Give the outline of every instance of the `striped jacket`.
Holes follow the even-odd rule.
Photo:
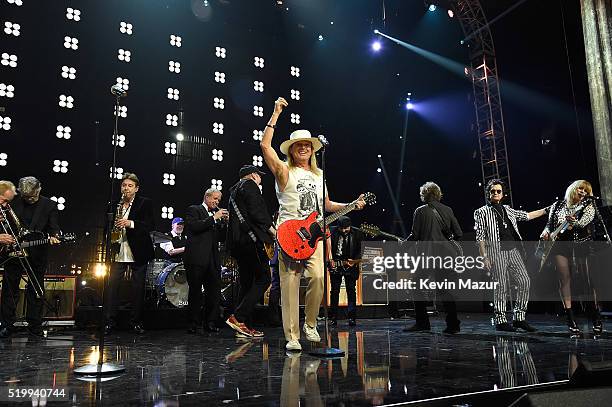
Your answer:
[[[490,205],[486,205],[475,210],[474,214],[476,238],[476,242],[485,242],[485,247],[488,254],[492,255],[500,251],[500,242],[499,231],[496,218],[495,209]],[[511,224],[520,240],[522,240],[517,224],[518,221],[528,221],[528,212],[514,209],[507,205],[503,205]]]

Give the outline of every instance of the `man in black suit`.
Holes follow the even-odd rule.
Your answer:
[[[269,260],[264,248],[264,243],[272,244],[275,234],[272,218],[268,212],[263,197],[259,188],[262,172],[252,165],[244,165],[239,172],[240,180],[230,189],[229,220],[226,247],[236,259],[238,263],[240,276],[240,292],[238,304],[233,314],[226,320],[227,324],[237,332],[237,336],[260,337],[264,334],[248,326],[256,304],[270,284],[270,273]]]
[[[440,256],[456,256],[457,254],[449,238],[459,240],[463,235],[461,229],[452,209],[440,202],[442,194],[439,186],[432,182],[426,182],[420,189],[420,197],[425,204],[415,209],[411,234],[408,239],[413,241],[422,242],[418,244],[419,252],[423,252],[427,255]],[[456,304],[452,295],[448,291],[438,290],[447,314],[446,319],[447,328],[443,332],[453,334],[460,332],[460,322],[457,317]],[[416,323],[412,326],[403,330],[407,332],[426,331],[430,330],[430,324],[426,309],[426,303],[420,298],[414,301],[415,305]],[[448,276],[444,270],[428,270],[442,280]],[[416,290],[415,297],[419,297],[423,294]]]
[[[348,308],[348,320],[349,326],[356,326],[356,283],[359,276],[359,266],[357,260],[361,258],[361,243],[363,240],[363,234],[358,230],[351,227],[351,219],[347,216],[341,216],[338,220],[337,227],[331,229],[331,243],[330,280],[331,284],[330,299],[330,325],[337,326],[337,314],[340,288],[343,276],[344,278],[347,296]]]
[[[145,333],[141,319],[144,297],[145,283],[147,264],[154,256],[154,251],[150,233],[154,227],[153,202],[148,198],[136,195],[139,189],[139,179],[134,173],[125,173],[122,179],[121,187],[122,199],[113,206],[115,209],[114,229],[120,232],[120,236],[114,243],[114,249],[118,251],[115,256],[111,268],[106,295],[106,323],[105,330],[107,334],[111,333],[115,326],[117,294],[119,282],[129,267],[132,275],[132,310],[130,322],[134,333],[141,334]]]
[[[11,205],[22,227],[31,231],[47,233],[50,238],[50,244],[56,244],[60,242],[56,237],[60,231],[58,220],[58,211],[56,203],[52,200],[40,195],[42,187],[40,181],[34,177],[29,176],[19,179],[19,195],[14,198]],[[11,335],[16,313],[16,308],[19,297],[19,284],[24,269],[19,259],[12,259],[5,264],[2,298],[1,302],[2,314],[2,329],[0,329],[0,337],[7,337]],[[26,302],[27,306],[26,319],[28,323],[28,331],[37,336],[45,336],[42,327],[43,298],[38,298],[30,280],[26,290]],[[48,245],[27,248],[29,262],[36,280],[44,292],[44,276],[48,262]]]
[[[229,217],[228,210],[217,208],[223,194],[218,190],[210,187],[205,193],[202,204],[194,205],[187,208],[185,218],[185,231],[187,235],[187,240],[183,257],[189,288],[189,294],[188,298],[191,323],[188,332],[193,334],[197,333],[197,328],[201,323],[202,293],[201,289],[203,284],[206,292],[206,320],[203,328],[210,332],[218,332],[217,322],[219,317],[220,293],[220,259],[218,245],[222,231],[225,227],[224,223]]]

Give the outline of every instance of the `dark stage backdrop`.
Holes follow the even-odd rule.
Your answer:
[[[0,8],[5,31],[1,33],[0,53],[7,62],[0,65],[0,83],[14,85],[14,98],[0,97],[0,116],[11,118],[10,129],[0,130],[1,178],[17,181],[20,176],[35,175],[43,182],[43,195],[56,197],[63,205],[61,221],[64,231],[89,232],[77,245],[57,252],[60,264],[93,260],[109,192],[114,100],[108,89],[119,80],[128,79],[127,116],[119,119],[119,132],[125,145],[117,148],[118,168],[138,174],[142,183],[140,193],[155,200],[158,230],[168,230],[171,216],[181,216],[187,205],[201,201],[204,190],[220,180],[223,193],[235,182],[240,164],[261,163],[258,140],[278,96],[284,96],[291,104],[280,120],[275,139],[276,146],[297,128],[308,128],[314,135],[324,134],[332,144],[328,151],[328,182],[332,199],[347,202],[368,189],[378,195],[378,205],[354,215],[354,224],[367,221],[399,234],[401,228],[394,222],[389,190],[381,173],[377,156],[381,153],[394,194],[401,169],[402,177],[399,205],[406,229],[410,229],[412,212],[419,204],[417,188],[427,180],[441,184],[446,202],[454,207],[464,230],[472,230],[472,210],[481,205],[480,164],[475,136],[470,82],[387,40],[378,54],[370,48],[374,28],[463,64],[467,61],[467,50],[458,43],[463,38],[459,24],[442,10],[428,14],[421,1],[387,0],[383,22],[382,2],[365,0],[327,1],[284,1],[282,6],[271,0],[128,0],[38,1],[24,0],[21,6],[3,0]],[[553,132],[560,145],[571,126],[563,109],[561,121],[528,106],[529,100],[507,97],[503,102],[514,105],[508,118],[510,159],[515,191],[525,194],[514,202],[535,203],[530,163],[553,162],[557,158],[543,155],[539,132]],[[555,76],[525,75],[525,62],[517,59],[515,28],[496,32],[502,74],[519,80],[536,79],[541,91],[557,90],[567,106],[567,82],[554,88]],[[543,201],[570,182],[565,167],[563,177],[538,189]],[[518,37],[524,46],[538,41],[535,33],[552,31],[541,20],[541,25],[520,25],[534,35]],[[272,176],[264,177],[263,193],[271,209],[276,207]],[[537,17],[540,5],[535,4],[513,14],[529,19]],[[399,165],[404,122],[406,126],[406,155],[402,169]],[[415,110],[407,113],[403,107],[407,93],[411,91]],[[555,44],[555,68],[564,55]],[[497,1],[492,16],[505,9]],[[72,97],[72,109],[59,104]],[[179,130],[184,134],[184,141],[175,139]],[[537,44],[528,53],[539,54]],[[567,154],[577,150],[568,143]],[[521,120],[528,109],[529,120]],[[558,27],[559,19],[548,24]]]

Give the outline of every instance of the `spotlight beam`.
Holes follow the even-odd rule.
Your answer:
[[[391,198],[392,203],[395,214],[395,219],[399,220],[402,236],[407,236],[407,235],[403,219],[402,219],[397,200],[396,199],[391,186],[385,166],[381,156],[379,154],[378,158],[379,162],[385,181],[388,191],[389,195]]]

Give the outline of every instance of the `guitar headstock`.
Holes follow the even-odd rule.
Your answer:
[[[373,237],[380,235],[380,228],[377,226],[365,223],[362,223],[359,229],[366,234],[369,235]]]
[[[365,192],[363,198],[367,205],[374,205],[376,202],[376,195],[370,192]]]
[[[59,236],[58,237],[59,240],[64,243],[76,241],[76,234],[74,233],[66,233]]]

